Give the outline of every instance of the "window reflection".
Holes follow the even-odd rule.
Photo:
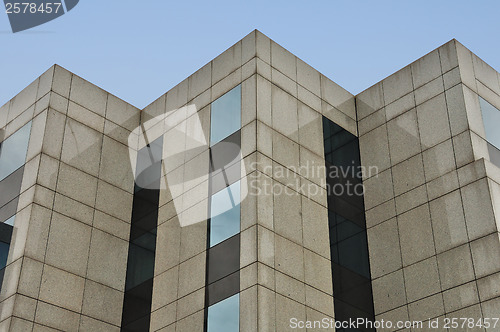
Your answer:
[[[156,183],[161,176],[161,169],[163,146],[163,137],[160,137],[143,148],[138,151],[136,167],[136,180],[135,178],[136,191],[143,188],[154,189],[159,189]]]
[[[220,280],[238,271],[240,267],[240,234],[238,234],[212,247],[207,250],[207,284],[211,284]],[[239,282],[236,287],[239,291]],[[228,297],[226,296],[218,300]]]
[[[15,215],[11,217],[4,222],[6,224],[12,226],[14,225]]]
[[[500,124],[500,111],[492,105],[487,102],[487,101],[480,97],[480,105],[482,113],[486,136],[487,141],[488,141],[496,147],[500,149],[500,131],[497,129]]]
[[[25,164],[28,146],[31,127],[31,122],[28,123],[0,144],[0,181],[5,178],[21,166]]]
[[[497,129],[498,124],[500,124],[500,111],[492,105],[487,102],[483,98],[479,97],[486,137],[488,150],[490,161],[497,166],[500,167],[500,133]]]
[[[338,243],[339,264],[347,268],[368,279],[370,278],[369,260],[368,253],[368,249],[366,241],[366,237],[365,233],[359,233]]]
[[[328,194],[328,212],[332,266],[332,272],[335,315],[338,320],[345,320],[361,318],[374,319],[373,301],[371,283],[364,211],[363,195],[350,195],[345,192],[337,194],[329,189]],[[325,163],[328,171],[326,175],[329,188],[339,186],[344,189],[348,185],[354,185],[362,183],[357,170],[360,165],[359,150],[358,138],[323,116],[323,126],[325,157]],[[363,329],[363,331],[375,331],[372,329]],[[339,169],[342,172],[331,172]],[[352,329],[343,329],[344,332]]]
[[[9,247],[10,247],[8,243],[5,243],[0,241],[0,269],[1,269],[5,268],[8,256],[9,251]]]
[[[239,331],[239,294],[237,294],[228,298],[209,307],[208,308],[207,332],[235,332]]]
[[[7,262],[9,251],[11,239],[12,235],[13,227],[4,223],[0,223],[0,290],[3,282],[3,278]]]
[[[239,181],[213,195],[211,199],[210,212],[210,245],[211,247],[240,232],[240,181]]]
[[[210,143],[211,146],[215,144],[241,128],[241,86],[239,85],[216,100],[211,105],[211,120]]]
[[[136,177],[132,207],[132,213],[125,287],[124,302],[122,312],[122,331],[149,331],[150,325],[150,314],[151,310],[155,257],[159,200],[163,135],[137,152]]]
[[[211,194],[215,193],[239,180],[241,176],[241,144],[240,129],[210,148],[210,171],[211,175],[210,180],[211,189],[210,192]]]
[[[21,186],[24,172],[24,166],[22,166],[2,180],[0,182],[0,211],[4,212],[6,210],[2,209],[11,202],[17,197],[19,196]],[[4,221],[6,219],[2,212],[0,213],[1,217],[0,216],[0,221]],[[16,211],[6,216],[7,217],[11,217]]]
[[[133,242],[149,242],[144,244],[151,247],[156,240],[156,237],[150,233],[145,233],[141,237],[130,243],[129,247],[128,266],[128,272],[126,280],[126,285],[125,289],[128,290],[138,285],[151,278],[154,273],[155,248],[149,248],[143,245],[135,243]]]

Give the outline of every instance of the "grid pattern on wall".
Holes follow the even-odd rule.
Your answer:
[[[140,111],[59,66],[53,66],[8,103],[0,108],[0,122],[7,140],[31,121],[31,127],[20,194],[14,222],[14,230],[0,296],[3,316],[0,322],[0,330],[28,330],[46,328],[68,331],[82,329],[99,330],[114,329],[120,326],[132,203],[133,181],[127,138],[139,123]]]
[[[375,166],[378,171],[366,175],[364,180],[367,227],[375,310],[376,318],[423,320],[448,317],[472,317],[476,319],[498,315],[500,303],[484,285],[499,277],[500,265],[490,258],[500,253],[496,208],[500,181],[494,159],[488,148],[487,119],[481,112],[480,96],[496,107],[500,108],[500,85],[497,72],[458,42],[452,40],[356,96],[359,121],[361,158],[362,165]],[[468,294],[463,302],[455,301],[461,294]]]
[[[366,277],[366,261],[359,252],[346,259],[342,252],[359,233],[362,219],[339,209],[328,215],[324,173],[308,176],[296,170],[325,164],[322,129],[322,115],[359,138],[362,166],[378,168],[378,173],[367,173],[363,180],[366,190],[364,198],[375,318],[389,320],[425,320],[431,317],[495,317],[500,311],[500,298],[497,291],[500,273],[500,255],[499,218],[500,177],[488,126],[496,121],[487,118],[485,101],[495,117],[500,106],[500,75],[454,40],[356,96],[350,94],[256,30],[141,111],[55,65],[0,109],[0,135],[8,138],[33,119],[26,164],[15,171],[24,173],[0,298],[2,309],[0,330],[26,331],[41,329],[107,331],[120,330],[134,194],[133,166],[129,158],[147,143],[134,133],[142,123],[157,137],[164,136],[163,143],[175,142],[174,161],[161,175],[171,189],[182,183],[181,191],[160,190],[157,230],[149,229],[157,246],[145,248],[154,259],[152,293],[150,327],[152,331],[202,331],[206,329],[234,329],[235,323],[223,327],[221,313],[237,318],[242,332],[288,330],[291,318],[316,319],[333,316],[332,260],[336,271],[355,270]],[[238,167],[249,177],[256,174],[258,190],[272,186],[272,193],[246,197],[227,217],[209,210],[212,205],[225,212],[237,202]],[[210,131],[211,109],[235,104],[220,97],[241,83],[241,130],[235,117],[220,116],[218,129]],[[212,142],[196,147],[179,135],[199,126],[205,130],[197,139]],[[234,255],[225,256],[233,273],[221,272],[215,264],[229,247]],[[337,320],[345,314],[344,309],[363,305],[335,299]],[[230,143],[245,156],[238,165],[224,146]],[[225,172],[218,171],[219,152],[229,155]],[[183,182],[186,168],[202,176]],[[239,227],[227,227],[227,221],[241,218]],[[320,189],[306,196],[303,187]],[[295,193],[290,196],[275,194],[283,189]],[[329,240],[328,218],[333,230]],[[359,202],[347,202],[359,209]],[[228,232],[216,231],[218,225]]]

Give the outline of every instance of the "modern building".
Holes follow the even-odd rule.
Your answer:
[[[500,131],[500,75],[454,39],[361,93],[354,96],[258,31],[254,31],[141,111],[57,65],[52,67],[0,109],[0,262],[1,266],[0,331],[160,331],[164,332],[305,331],[355,331],[429,331],[438,318],[439,328],[432,331],[453,330],[454,323],[460,324],[457,331],[500,331],[500,279]],[[342,323],[361,318],[367,321],[354,329]]]

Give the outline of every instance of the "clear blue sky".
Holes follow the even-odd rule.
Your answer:
[[[500,70],[500,0],[482,0],[360,1],[353,0],[299,1],[243,1],[95,0],[80,0],[79,4],[67,14],[55,20],[25,32],[11,34],[6,13],[0,12],[0,33],[2,57],[0,63],[0,105],[4,104],[54,63],[58,64],[138,107],[142,108],[164,93],[254,29],[258,29],[352,93],[358,93],[454,37],[495,68]]]

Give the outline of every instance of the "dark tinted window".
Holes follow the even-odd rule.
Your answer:
[[[158,211],[160,186],[163,137],[160,137],[139,151],[137,159],[135,188],[132,211],[130,238],[126,276],[126,282],[122,315],[122,331],[149,331],[153,283],[154,274]]]
[[[240,264],[240,237],[239,234],[218,244],[208,249],[207,254],[207,268],[208,266],[207,283],[210,284],[239,270]]]
[[[373,302],[365,220],[363,196],[363,190],[355,191],[354,187],[362,185],[360,168],[359,145],[358,138],[323,116],[324,143],[327,177],[329,230],[332,267],[333,290],[335,314],[336,319],[340,321],[348,321],[349,319],[366,318],[373,321],[374,317]],[[357,331],[350,329],[342,329],[342,331]],[[373,331],[369,329],[365,331]]]
[[[210,179],[211,195],[230,185],[237,181],[241,178],[241,153],[240,132],[239,130],[210,148]]]
[[[0,223],[0,290],[2,283],[6,265],[9,252],[11,237],[12,237],[13,227],[10,225],[4,223]]]
[[[239,293],[240,279],[240,275],[239,271],[230,275],[211,284],[207,285],[206,293],[207,297],[207,302],[208,306],[209,306],[220,301],[238,293]]]
[[[0,182],[0,207],[2,207],[19,195],[20,193],[24,171],[24,167],[22,166],[2,180]]]

